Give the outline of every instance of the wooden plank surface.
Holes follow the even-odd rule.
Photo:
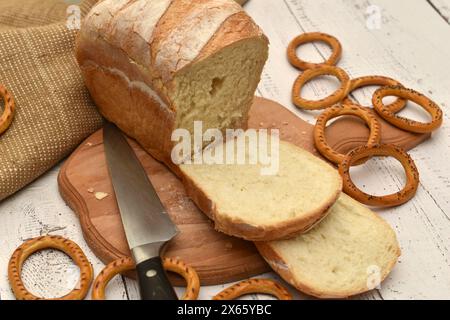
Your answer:
[[[428,1],[439,14],[442,18],[450,24],[450,0],[428,0]]]
[[[285,58],[285,48],[293,37],[305,31],[319,31],[331,33],[341,40],[344,50],[343,58],[339,65],[353,77],[365,75],[380,74],[394,77],[405,85],[427,94],[443,107],[445,112],[444,126],[432,139],[411,152],[421,173],[421,183],[417,196],[409,203],[399,208],[378,211],[396,230],[403,252],[400,262],[390,277],[379,289],[358,298],[367,299],[436,299],[450,298],[450,168],[449,90],[450,50],[450,26],[443,17],[448,16],[449,0],[374,0],[370,2],[362,0],[253,0],[246,5],[246,9],[262,27],[271,40],[270,58],[257,93],[267,98],[278,101],[306,120],[313,122],[317,113],[297,111],[290,101],[291,86],[298,72],[288,64]],[[93,263],[96,273],[103,266],[93,255],[84,242],[75,216],[58,195],[56,184],[56,168],[20,193],[0,203],[0,299],[13,299],[7,282],[6,267],[10,254],[25,239],[49,232],[66,236],[79,243]],[[34,256],[26,265],[24,277],[27,284],[35,293],[53,296],[68,291],[76,275],[67,258],[60,254],[48,252]],[[368,191],[379,193],[394,191],[402,185],[404,178],[400,168],[395,162],[388,160],[374,160],[353,171],[354,179]],[[138,297],[135,282],[118,277],[108,290],[108,298],[133,299]],[[306,97],[321,97],[337,86],[333,79],[324,78],[313,82],[306,87],[304,93]],[[306,59],[319,60],[329,53],[328,48],[320,44],[303,46],[299,52]],[[369,104],[371,90],[359,90],[354,96],[360,103]],[[208,299],[222,287],[209,287],[202,290],[201,298]],[[422,119],[427,118],[415,108],[409,108],[403,114]]]

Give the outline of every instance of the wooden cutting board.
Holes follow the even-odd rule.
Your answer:
[[[212,224],[187,197],[181,182],[162,164],[156,161],[134,142],[129,140],[169,214],[182,232],[167,246],[165,256],[178,257],[196,269],[203,285],[215,285],[240,280],[269,271],[269,267],[258,254],[253,244],[215,231]],[[103,146],[102,129],[88,138],[69,158],[62,167],[58,179],[61,195],[73,210],[78,214],[86,241],[92,250],[105,264],[125,255],[130,255],[112,186],[107,169]],[[272,101],[257,97],[250,113],[249,128],[279,128],[282,139],[289,141],[318,155],[313,143],[313,126],[299,118],[282,106]],[[346,117],[333,122],[327,130],[327,139],[330,145],[340,152],[346,152],[357,146],[366,143],[369,132],[365,125],[358,118]],[[431,136],[411,134],[393,127],[380,119],[382,126],[382,142],[397,144],[409,150]],[[110,195],[99,201],[91,191],[108,193]],[[182,284],[181,280],[175,277],[171,279],[176,284]]]

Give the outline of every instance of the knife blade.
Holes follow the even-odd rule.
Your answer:
[[[178,234],[178,229],[168,215],[146,173],[131,147],[121,132],[114,124],[107,122],[104,127],[104,145],[107,164],[112,181],[121,217],[124,226],[126,237],[136,265],[139,286],[142,300],[172,300],[177,299],[176,293],[168,280],[162,265],[160,254],[165,244]]]

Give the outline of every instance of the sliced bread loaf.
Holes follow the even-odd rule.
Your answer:
[[[341,193],[342,181],[337,171],[327,163],[308,152],[290,143],[281,141],[278,149],[278,170],[272,174],[262,176],[262,170],[267,167],[260,161],[252,165],[249,160],[251,152],[248,146],[248,140],[246,140],[246,159],[245,164],[184,164],[180,166],[184,183],[188,194],[202,211],[214,220],[216,229],[227,234],[253,241],[267,241],[292,237],[298,233],[306,231],[323,218]],[[225,150],[234,142],[236,147],[241,139],[245,139],[242,135],[238,138],[229,140],[216,146],[216,150]],[[262,149],[260,144],[253,152],[258,153]]]
[[[290,240],[260,243],[256,243],[258,250],[273,269],[288,282],[301,291],[310,295],[321,298],[344,298],[366,292],[374,288],[386,278],[393,268],[401,252],[394,232],[390,226],[381,218],[361,204],[342,193],[335,205],[330,209],[330,213],[323,221],[308,232]]]
[[[260,29],[234,0],[101,0],[92,9],[83,22],[76,44],[76,56],[86,84],[101,114],[132,138],[136,139],[145,150],[174,169],[170,155],[174,144],[171,139],[174,129],[186,129],[193,133],[194,121],[202,121],[204,128],[216,128],[222,130],[229,128],[246,128],[248,114],[263,67],[268,56],[268,40]]]

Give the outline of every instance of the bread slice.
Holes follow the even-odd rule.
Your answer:
[[[246,164],[188,164],[181,165],[182,178],[188,194],[202,211],[214,221],[216,229],[226,234],[252,241],[267,241],[292,237],[300,232],[306,231],[323,218],[341,193],[342,181],[337,171],[327,163],[308,152],[288,142],[280,141],[279,148],[279,164],[278,171],[272,175],[262,175],[262,169],[267,167],[261,162],[252,165],[248,160],[251,153],[247,139],[243,135],[219,144],[216,150],[224,150],[233,142],[236,147],[243,138],[246,142]],[[254,152],[260,152],[261,144]]]
[[[401,252],[394,231],[384,220],[361,204],[342,193],[335,205],[331,208],[328,216],[310,231],[291,240],[260,243],[255,243],[259,251],[275,272],[300,291],[319,298],[344,298],[370,291],[385,279],[394,267]]]
[[[176,171],[171,160],[171,153],[174,143],[171,139],[174,129],[186,129],[193,133],[194,121],[202,121],[204,129],[215,128],[224,131],[229,128],[246,128],[249,110],[268,54],[268,40],[260,29],[234,0],[100,0],[84,20],[77,38],[76,55],[85,83],[102,115],[135,140],[156,159],[163,161]]]

